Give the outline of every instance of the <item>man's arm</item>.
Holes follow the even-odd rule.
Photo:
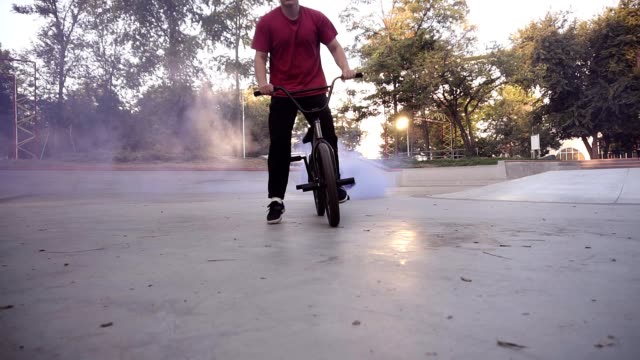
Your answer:
[[[267,70],[266,66],[268,58],[268,54],[264,52],[260,51],[256,51],[254,61],[254,65],[256,80],[258,84],[259,90],[263,95],[271,95],[273,92],[273,85],[267,81]]]
[[[355,77],[356,72],[350,68],[344,50],[335,37],[327,46],[335,61],[342,71],[342,75],[343,79],[351,79]]]

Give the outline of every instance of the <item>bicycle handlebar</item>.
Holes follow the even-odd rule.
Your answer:
[[[288,97],[293,98],[293,96],[291,95],[308,92],[325,89],[330,89],[329,98],[333,89],[335,81],[342,78],[342,76],[338,76],[332,81],[330,86],[326,86],[314,88],[305,89],[293,91],[289,92],[286,88],[279,86],[274,86],[274,92],[281,91],[285,93]],[[253,92],[255,97],[264,95],[258,90]],[[363,73],[357,72],[354,78],[363,78]]]

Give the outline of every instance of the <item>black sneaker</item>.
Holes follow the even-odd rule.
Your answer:
[[[337,188],[338,195],[338,199],[339,203],[343,203],[349,200],[350,200],[350,198],[346,190],[341,186]]]
[[[285,207],[283,203],[283,202],[276,201],[272,201],[268,206],[269,212],[268,210],[267,220],[268,224],[275,224],[279,223],[282,219],[282,215],[285,211]]]

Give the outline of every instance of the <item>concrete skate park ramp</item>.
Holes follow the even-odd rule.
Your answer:
[[[459,192],[433,196],[437,198],[458,199],[541,202],[566,203],[613,204],[640,204],[640,168],[630,168],[626,169],[605,169],[583,170],[550,171],[535,175]]]

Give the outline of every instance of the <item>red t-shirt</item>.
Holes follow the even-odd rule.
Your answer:
[[[281,86],[290,91],[326,86],[327,82],[322,68],[320,54],[320,44],[328,44],[337,36],[337,31],[329,19],[319,11],[300,6],[300,12],[297,20],[291,20],[287,18],[279,7],[266,14],[258,21],[252,44],[252,49],[270,54],[270,83],[276,86]],[[301,97],[326,92],[321,91],[301,94]],[[281,92],[276,96],[284,96]]]

